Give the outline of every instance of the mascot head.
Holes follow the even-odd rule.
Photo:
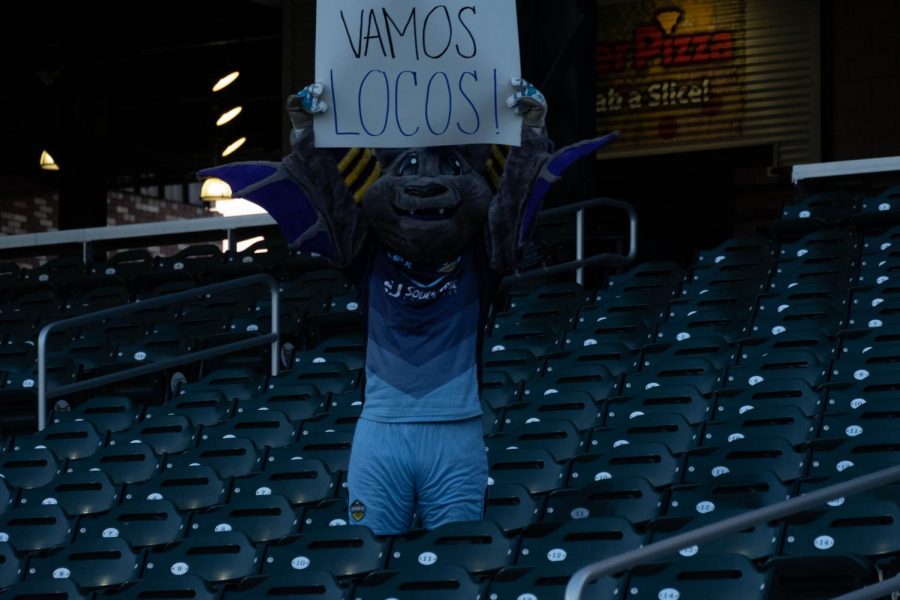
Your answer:
[[[362,200],[363,213],[380,241],[393,251],[412,261],[432,264],[454,259],[483,230],[493,192],[487,179],[486,167],[490,146],[447,146],[396,150],[377,150],[376,155],[383,170],[381,177],[367,190]]]

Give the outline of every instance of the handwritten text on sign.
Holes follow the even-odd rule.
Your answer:
[[[508,79],[521,76],[515,0],[384,0],[381,4],[366,0],[317,0],[316,80],[325,84],[324,98],[330,109],[316,118],[314,124],[317,147],[405,147],[484,143],[519,145],[522,120],[504,105],[507,97],[515,92]]]

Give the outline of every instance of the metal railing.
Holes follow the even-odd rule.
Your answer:
[[[576,260],[514,273],[502,279],[505,285],[575,270],[577,274],[576,279],[577,283],[583,283],[583,268],[587,266],[600,265],[623,267],[632,263],[637,255],[638,218],[635,208],[626,202],[609,198],[596,198],[584,201],[541,211],[539,220],[549,219],[576,212]],[[629,220],[629,249],[627,255],[608,253],[598,254],[584,258],[584,211],[589,208],[606,207],[622,210],[627,213]]]
[[[48,399],[160,371],[183,364],[187,361],[196,361],[271,343],[271,375],[277,375],[279,367],[279,339],[280,295],[276,281],[271,275],[259,274],[195,288],[117,307],[98,311],[49,323],[39,332],[37,353],[38,371],[37,383],[38,391],[38,430],[46,428]],[[141,310],[165,305],[201,296],[253,285],[268,285],[270,292],[271,329],[270,333],[188,353],[61,386],[54,389],[48,389],[46,374],[47,362],[47,341],[53,332],[72,328],[89,323],[120,316]]]
[[[565,600],[581,600],[585,586],[591,581],[600,577],[612,575],[659,558],[665,557],[686,548],[766,522],[782,518],[812,508],[826,508],[829,501],[892,483],[900,481],[900,464],[826,487],[806,494],[743,513],[604,560],[582,568],[573,575],[566,587]],[[874,600],[888,593],[900,590],[900,577],[843,595],[838,600]]]

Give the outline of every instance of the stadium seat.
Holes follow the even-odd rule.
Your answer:
[[[258,577],[245,579],[238,588],[225,590],[222,600],[262,600],[272,598],[283,598],[287,597],[297,600],[346,600],[348,590],[340,587],[329,572],[320,570],[305,570],[274,574],[268,577]]]
[[[664,444],[655,442],[621,445],[608,452],[582,455],[573,459],[566,487],[573,488],[585,487],[596,481],[629,477],[644,477],[654,488],[660,488],[673,482],[680,471],[680,460],[675,458]]]
[[[112,434],[109,441],[110,446],[145,443],[152,447],[158,455],[182,452],[196,446],[198,435],[198,428],[195,428],[188,418],[182,415],[163,415],[151,418],[145,418],[142,422],[128,430]]]
[[[314,432],[300,438],[297,442],[289,446],[270,449],[268,465],[279,465],[297,459],[317,459],[324,463],[331,472],[344,471],[348,469],[353,432],[343,431],[336,431],[332,432]]]
[[[515,539],[506,538],[496,524],[488,521],[465,521],[444,524],[430,531],[419,529],[410,531],[406,535],[396,538],[392,546],[387,568],[408,571],[422,567],[429,568],[453,565],[460,566],[473,575],[486,575],[512,563],[516,546]]]
[[[83,592],[69,579],[60,579],[38,580],[30,579],[13,586],[4,592],[4,598],[11,600],[42,600],[46,599],[61,600],[88,600],[91,596],[91,592]]]
[[[505,484],[520,484],[525,486],[531,494],[544,494],[560,487],[564,484],[566,473],[566,464],[559,464],[548,451],[543,449],[521,449],[511,450],[507,449],[492,453],[488,455],[489,473],[489,486]]]
[[[335,492],[335,479],[322,462],[314,459],[281,461],[267,465],[265,471],[234,479],[232,491],[232,499],[252,495],[262,496],[274,494],[284,496],[294,505],[310,505],[334,496]]]
[[[92,457],[76,461],[69,461],[66,467],[67,472],[85,472],[97,470],[106,473],[114,484],[145,482],[159,473],[161,468],[160,457],[157,456],[152,447],[145,443],[129,443],[115,446],[102,448]]]
[[[345,481],[340,488],[338,493],[344,492],[342,497],[336,498],[326,499],[306,508],[304,516],[303,529],[303,533],[308,533],[313,532],[319,529],[333,527],[342,527],[348,525],[348,502],[346,498]]]
[[[831,337],[845,326],[844,309],[840,307],[836,307],[829,301],[813,301],[802,304],[794,304],[788,305],[780,311],[768,312],[762,311],[758,312],[753,324],[750,334],[767,336],[772,335],[779,335],[789,331],[805,329],[816,329]]]
[[[545,371],[552,374],[556,369],[558,364],[563,365],[580,365],[586,368],[590,368],[594,365],[601,365],[613,373],[619,373],[634,370],[639,367],[639,355],[624,344],[615,342],[600,344],[594,344],[574,349],[570,352],[555,354],[548,357]]]
[[[726,388],[718,391],[716,395],[716,404],[713,417],[717,421],[726,421],[734,419],[751,410],[772,407],[796,407],[806,418],[820,414],[824,406],[823,393],[813,389],[808,382],[798,379],[776,379],[762,382],[754,386],[742,389]]]
[[[400,600],[426,597],[435,600],[453,600],[461,598],[482,598],[486,585],[478,582],[463,568],[452,565],[399,571],[395,570],[379,571],[370,574],[354,588],[353,597],[360,600],[390,598]]]
[[[202,579],[191,574],[178,575],[157,573],[150,577],[143,578],[130,585],[122,591],[108,597],[117,599],[130,600],[164,600],[174,598],[189,600],[219,600],[219,591],[210,591],[210,587]],[[107,594],[99,597],[106,598]]]
[[[642,416],[664,413],[676,413],[681,415],[692,425],[706,421],[713,412],[711,404],[696,388],[690,385],[668,385],[641,389],[638,385],[640,381],[632,381],[631,395],[611,399],[607,405],[606,427],[624,427],[631,419]]]
[[[527,423],[517,428],[506,428],[501,432],[491,434],[485,437],[485,444],[489,454],[498,450],[509,449],[516,449],[541,448],[549,451],[556,461],[563,462],[584,451],[585,446],[583,437],[573,424],[567,421],[554,421],[550,420]]]
[[[260,567],[260,550],[254,547],[245,534],[235,531],[228,531],[216,533],[192,536],[166,549],[149,553],[144,577],[170,573],[174,575],[192,574],[209,583],[233,581],[257,574]]]
[[[274,391],[285,385],[309,384],[314,386],[322,394],[340,394],[354,389],[358,381],[358,372],[349,370],[344,364],[333,361],[325,363],[316,363],[296,366],[291,370],[282,372],[276,377],[270,378],[267,390]]]
[[[758,364],[766,356],[784,351],[801,350],[813,354],[821,363],[827,364],[835,355],[832,340],[819,330],[794,329],[775,336],[771,336],[767,338],[755,338],[746,340],[741,344],[738,360],[739,364]]]
[[[663,495],[655,489],[647,480],[640,477],[625,477],[597,481],[579,489],[558,489],[549,494],[543,516],[541,520],[545,522],[567,521],[595,517],[623,517],[633,524],[644,524],[656,518],[660,513]],[[581,558],[580,554],[572,558]]]
[[[626,421],[619,420],[619,424],[612,427],[599,427],[592,430],[588,442],[589,452],[605,452],[626,444],[649,442],[659,442],[665,444],[673,454],[679,455],[699,445],[701,425],[691,425],[680,413],[671,413],[654,413],[642,415],[635,413]]]
[[[359,577],[383,567],[386,558],[387,544],[378,540],[367,527],[351,525],[349,526],[317,528],[301,535],[287,537],[267,546],[266,557],[263,567],[263,574],[290,573],[294,571],[321,570],[329,572],[337,578]]]
[[[242,437],[212,438],[206,441],[202,441],[198,447],[175,455],[167,455],[166,460],[167,468],[201,465],[213,468],[222,478],[243,476],[261,470],[263,463],[264,451],[260,451],[251,439]]]
[[[750,560],[741,555],[711,554],[700,560],[693,558],[683,558],[675,562],[643,566],[632,569],[628,581],[626,599],[631,600],[666,598],[727,598],[731,600],[764,600],[768,594],[767,590],[771,585],[771,577],[768,573],[758,571]]]
[[[16,494],[12,491],[4,478],[0,477],[0,515],[1,515],[12,507],[13,507],[16,502]]]
[[[808,457],[806,451],[798,452],[784,438],[759,436],[745,439],[739,439],[719,447],[701,448],[688,453],[683,474],[683,483],[699,483],[706,482],[726,473],[770,471],[785,483],[795,480],[805,475],[808,464]]]
[[[836,414],[826,414],[823,419],[819,436],[821,438],[855,437],[867,433],[882,431],[890,431],[900,429],[900,420],[896,401],[882,398],[878,398],[859,403],[855,409],[848,413]]]
[[[495,484],[488,488],[485,503],[485,519],[496,523],[506,535],[518,532],[537,520],[540,516],[542,500],[538,499],[531,495],[526,487],[517,483]]]
[[[619,389],[619,377],[611,373],[604,367],[600,365],[594,365],[589,370],[579,365],[569,365],[568,368],[556,368],[552,374],[548,374],[541,378],[528,381],[524,383],[522,399],[526,401],[538,399],[552,394],[577,392],[582,391],[587,393],[596,401],[601,401],[618,393]]]
[[[497,410],[519,400],[521,392],[521,385],[513,380],[505,373],[493,372],[495,373],[484,373],[481,386],[481,397],[492,409]]]
[[[43,486],[54,480],[60,473],[63,465],[48,448],[26,449],[0,454],[0,472],[8,484],[14,488],[31,489]]]
[[[625,273],[609,277],[606,289],[597,293],[596,301],[601,301],[610,294],[618,295],[636,291],[649,292],[658,292],[666,296],[671,296],[675,294],[683,279],[683,274],[681,269],[676,263],[662,261],[642,263],[636,266]]]
[[[699,357],[708,360],[716,370],[721,371],[736,359],[736,349],[720,336],[698,336],[667,345],[655,345],[647,347],[639,363],[642,370],[646,369],[651,372],[657,372],[661,369],[670,361],[685,358]]]
[[[833,476],[848,471],[849,475],[857,476],[896,465],[896,453],[900,446],[900,431],[896,430],[869,431],[856,437],[818,441],[811,446],[812,452],[808,476],[813,477]]]
[[[746,336],[749,330],[750,313],[726,308],[713,308],[698,312],[689,311],[681,318],[671,319],[664,324],[660,325],[656,332],[654,343],[672,343],[698,337],[720,336],[730,344]],[[674,306],[670,305],[669,310],[673,310]]]
[[[645,345],[653,341],[653,328],[649,327],[643,319],[631,317],[611,317],[603,318],[599,322],[587,323],[574,330],[569,330],[564,333],[562,341],[562,350],[573,351],[595,345],[603,345],[611,343],[619,343],[623,344],[632,351],[636,351]]]
[[[167,500],[152,500],[135,499],[113,508],[106,514],[94,516],[80,520],[77,536],[78,541],[114,537],[124,539],[133,549],[164,546],[183,539],[187,533],[187,518],[178,511],[173,503]]]
[[[242,531],[254,544],[274,541],[297,532],[300,526],[300,519],[284,496],[274,495],[245,495],[231,500],[227,505],[208,511],[195,514],[191,524],[191,535],[203,535],[231,531]]]
[[[602,420],[603,412],[600,406],[585,392],[569,392],[540,397],[531,402],[523,402],[507,405],[504,412],[503,429],[513,429],[521,427],[530,422],[536,422],[562,420],[572,423],[578,431],[586,431]]]
[[[228,419],[231,413],[234,402],[226,398],[224,393],[216,389],[209,389],[186,392],[176,396],[161,406],[146,406],[145,411],[145,419],[151,419],[165,415],[180,415],[189,419],[192,424],[205,427],[218,424]]]
[[[104,260],[91,263],[90,272],[95,275],[118,276],[127,280],[131,280],[155,267],[155,258],[145,249],[132,249],[119,252]]]
[[[81,473],[63,473],[52,482],[44,486],[23,491],[20,496],[19,504],[23,506],[48,505],[59,505],[67,515],[73,518],[83,515],[95,514],[108,511],[119,502],[121,489],[110,481],[109,477],[104,472],[85,472]]]
[[[747,528],[721,536],[716,539],[682,549],[677,554],[687,558],[698,556],[698,561],[705,561],[707,557],[724,554],[738,554],[758,563],[778,554],[783,530],[782,526],[764,522]],[[684,517],[670,517],[657,519],[651,526],[652,531],[651,542],[658,542],[742,513],[743,511],[720,510],[715,513],[698,514]],[[672,559],[678,558],[673,552]]]
[[[514,327],[504,332],[499,332],[484,338],[483,355],[487,356],[492,352],[515,349],[522,349],[526,350],[539,359],[543,358],[558,350],[560,346],[560,339],[563,329],[544,325],[521,324]]]
[[[49,579],[54,578],[71,579],[80,589],[111,588],[139,578],[142,564],[142,556],[134,552],[125,540],[118,538],[103,538],[79,541],[44,556],[33,558],[29,565],[29,579]]]
[[[895,555],[900,549],[898,545],[900,522],[900,512],[896,503],[883,501],[861,503],[851,503],[828,510],[816,518],[805,522],[798,522],[789,521],[786,529],[783,553],[788,556],[822,554],[854,554],[874,558]]]
[[[200,436],[201,444],[205,441],[239,436],[251,439],[259,448],[270,447],[283,447],[289,445],[297,439],[297,427],[290,422],[285,414],[278,409],[260,411],[246,411],[236,415],[224,423],[214,426],[204,428]]]
[[[121,396],[101,396],[92,398],[88,401],[63,412],[55,411],[50,419],[51,423],[71,422],[83,420],[92,423],[99,433],[122,431],[131,427],[140,419],[141,411],[129,398]]]
[[[536,288],[531,287],[521,291],[507,291],[507,302],[504,308],[508,310],[514,310],[535,303],[541,303],[564,304],[570,312],[575,310],[579,307],[591,302],[592,298],[591,293],[575,282],[555,282],[541,285]]]
[[[522,349],[507,349],[485,353],[482,358],[482,371],[498,371],[508,374],[513,381],[526,381],[540,376],[543,366],[530,351]]]
[[[645,369],[639,373],[626,376],[623,385],[623,394],[634,394],[638,392],[660,387],[664,389],[673,386],[689,385],[705,395],[710,394],[721,385],[723,378],[721,374],[709,360],[701,357],[671,359],[657,370]]]
[[[105,436],[99,433],[91,423],[84,421],[74,421],[67,423],[51,424],[42,431],[29,436],[18,436],[14,438],[11,450],[15,452],[22,449],[39,448],[47,448],[60,460],[76,460],[91,456],[96,453],[98,449],[104,445]]]
[[[302,425],[300,435],[307,436],[313,433],[324,433],[340,431],[349,432],[355,431],[356,425],[362,413],[362,403],[333,409],[326,413],[322,413],[304,421]]]
[[[671,488],[665,509],[666,516],[675,517],[695,516],[712,513],[716,511],[746,511],[759,508],[785,500],[790,496],[790,488],[783,483],[771,472],[757,471],[758,472],[727,473],[705,483],[676,485]]]
[[[547,566],[569,562],[595,562],[630,551],[638,549],[648,540],[648,536],[637,533],[634,527],[627,519],[617,516],[592,517],[570,520],[560,523],[545,522],[532,525],[524,531],[515,561],[517,566]]]
[[[718,421],[706,424],[701,445],[708,446],[723,446],[735,440],[759,437],[781,437],[794,446],[799,446],[816,436],[818,417],[806,417],[797,407],[777,407],[761,408],[746,412],[738,417],[728,421]]]
[[[555,564],[550,566],[528,567],[513,566],[502,569],[492,579],[488,596],[493,600],[516,600],[530,598],[561,598],[572,575],[581,565]],[[601,598],[607,600],[620,600],[625,590],[622,580],[609,577],[588,583],[585,589],[585,596],[591,598]]]
[[[208,508],[223,502],[226,496],[228,488],[226,484],[211,467],[197,466],[193,467],[178,467],[167,470],[153,479],[140,483],[126,485],[124,501],[169,499],[180,511]]]
[[[220,369],[210,373],[197,382],[184,385],[179,391],[179,396],[192,391],[209,390],[216,390],[225,394],[227,400],[237,401],[246,400],[261,394],[265,388],[265,376],[250,369]]]
[[[768,266],[760,265],[755,267],[723,270],[717,269],[696,269],[682,287],[680,298],[695,298],[707,294],[714,290],[728,290],[728,294],[735,294],[741,297],[752,297],[767,290],[770,273]]]
[[[283,412],[291,422],[304,421],[325,410],[325,398],[313,384],[285,384],[266,391],[260,396],[240,403],[236,408],[236,413],[240,414],[257,410],[267,410],[274,409]]]
[[[737,237],[726,241],[712,249],[698,251],[695,264],[700,267],[719,265],[723,263],[729,264],[733,261],[765,263],[774,258],[775,253],[770,240],[765,237],[757,235],[755,236]]]
[[[7,542],[20,553],[29,553],[40,552],[66,545],[71,541],[73,534],[73,523],[69,521],[61,507],[54,505],[37,505],[33,506],[21,506],[9,511],[0,517],[0,532]]]

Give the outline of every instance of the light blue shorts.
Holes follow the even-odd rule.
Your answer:
[[[412,526],[415,516],[420,516],[425,529],[432,529],[449,522],[478,520],[482,518],[488,477],[488,468],[480,417],[460,421],[416,423],[384,423],[361,418],[356,427],[350,458],[348,478],[349,504],[349,523],[368,526],[376,535],[394,535],[406,533]]]

